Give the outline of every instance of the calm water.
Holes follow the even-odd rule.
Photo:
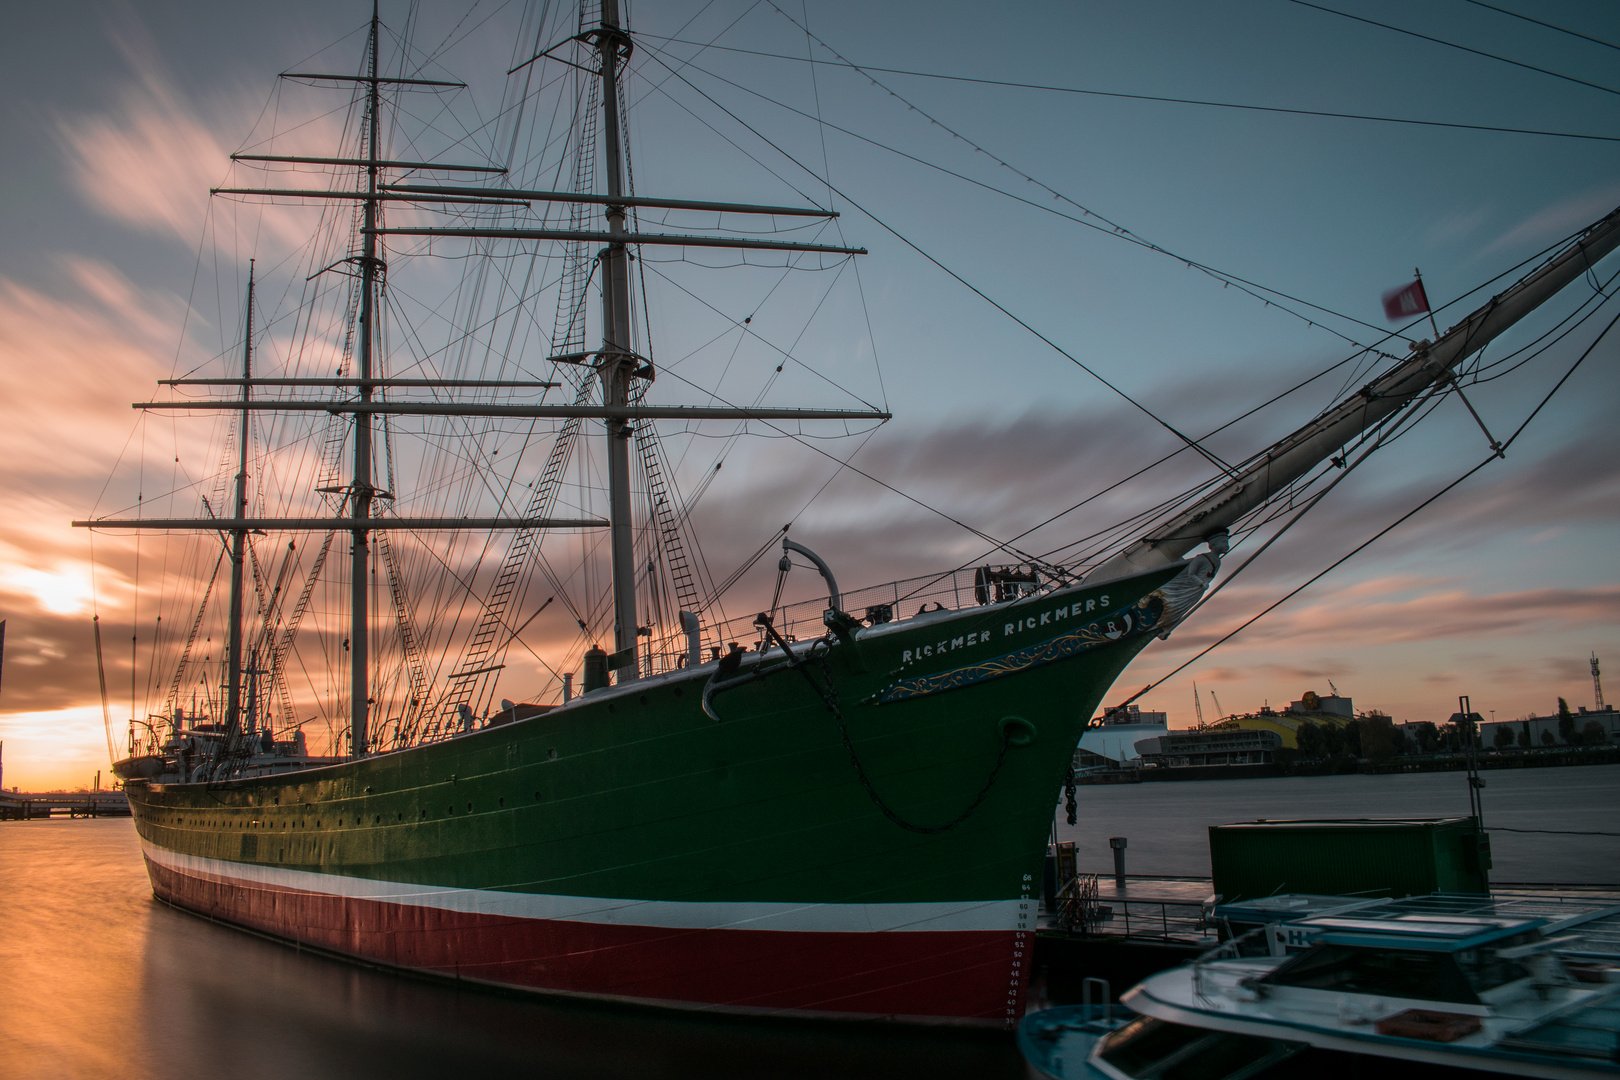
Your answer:
[[[542,1078],[911,1077],[1017,1078],[1022,1069],[1009,1041],[972,1035],[681,1017],[653,1011],[560,1004],[391,976],[308,955],[172,910],[153,901],[129,820],[0,823],[0,1067],[7,1080],[84,1077],[391,1078],[517,1075]],[[1091,870],[1110,868],[1109,835],[1127,835],[1133,873],[1208,875],[1207,825],[1263,817],[1450,815],[1466,812],[1466,791],[1458,773],[1147,784],[1080,788],[1081,826],[1059,832],[1078,841]],[[1609,837],[1493,832],[1497,880],[1620,883],[1620,766],[1486,773],[1486,824],[1523,829],[1600,831]]]
[[[1400,817],[1466,816],[1468,810],[1467,791],[1462,773],[1416,773],[1379,776],[1360,775],[1083,786],[1078,789],[1079,826],[1058,825],[1059,838],[1077,841],[1081,867],[1092,872],[1112,872],[1111,836],[1126,836],[1128,873],[1209,876],[1208,826],[1262,818]],[[1495,882],[1620,884],[1620,765],[1484,771],[1483,815],[1491,836]],[[1607,832],[1606,836],[1560,835],[1572,831]]]
[[[1010,1038],[996,1034],[931,1032],[727,1019],[695,1019],[652,1010],[561,1004],[399,977],[309,955],[169,909],[153,900],[129,819],[0,823],[0,1074],[8,1080],[66,1080],[70,1078],[387,1078],[395,1080],[520,1076],[536,1080],[696,1078],[1021,1077],[1021,1064]]]

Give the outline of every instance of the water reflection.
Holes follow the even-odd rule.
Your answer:
[[[7,905],[0,944],[0,1034],[6,1078],[137,1075],[157,1077],[429,1077],[520,1074],[550,1078],[685,1077],[1018,1077],[1022,1069],[1009,1038],[989,1034],[687,1016],[658,1010],[564,1002],[440,984],[357,967],[309,954],[165,907],[152,900],[130,821],[12,822],[0,827],[0,886]]]

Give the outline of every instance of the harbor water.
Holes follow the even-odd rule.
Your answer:
[[[1077,826],[1058,821],[1058,839],[1076,841],[1080,869],[1087,872],[1112,873],[1113,856],[1108,837],[1125,836],[1128,874],[1208,877],[1209,873],[1208,826],[1260,819],[1306,819],[1376,817],[1467,817],[1467,781],[1461,771],[1400,774],[1157,782],[1079,787]],[[1620,885],[1620,765],[1484,770],[1483,818],[1491,840],[1494,882]]]
[[[509,995],[391,974],[312,955],[168,908],[153,900],[129,819],[60,820],[0,823],[0,1047],[8,1080],[83,1077],[409,1078],[454,1075],[520,1075],[550,1078],[778,1077],[1017,1077],[1023,1072],[1010,1038],[980,1033],[709,1017]],[[1262,817],[1444,816],[1464,813],[1467,795],[1460,773],[1104,785],[1079,789],[1081,825],[1059,827],[1060,837],[1078,840],[1085,869],[1110,870],[1109,836],[1128,836],[1129,869],[1134,873],[1208,875],[1207,826]],[[1497,880],[1584,883],[1620,882],[1620,765],[1486,773],[1485,812],[1495,851]]]

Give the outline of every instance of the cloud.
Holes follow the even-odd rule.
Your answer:
[[[11,564],[0,568],[0,593],[31,597],[41,611],[54,615],[77,615],[89,610],[91,594],[90,576],[87,567],[81,563],[59,562],[53,569],[43,570]]]
[[[1414,556],[1447,575],[1468,574],[1471,569],[1441,560],[1447,554],[1482,548],[1489,543],[1517,535],[1521,543],[1545,542],[1581,528],[1608,528],[1620,523],[1620,432],[1603,416],[1567,417],[1557,445],[1531,457],[1527,444],[1414,515],[1351,562],[1343,573],[1365,572],[1362,568]],[[1282,584],[1312,574],[1428,499],[1450,478],[1428,472],[1437,462],[1433,455],[1393,455],[1389,461],[1370,461],[1366,476],[1341,485],[1244,573],[1251,582]],[[1237,547],[1227,565],[1230,573],[1263,538],[1263,533]],[[1377,588],[1396,588],[1396,583],[1386,580]],[[1466,458],[1451,467],[1461,472]]]
[[[1481,249],[1479,257],[1484,258],[1504,250],[1541,247],[1563,238],[1611,212],[1620,202],[1620,184],[1608,184],[1561,200],[1543,208],[1508,229]]]
[[[5,371],[12,421],[0,426],[0,481],[7,493],[7,512],[0,521],[0,550],[43,572],[83,542],[65,529],[68,519],[85,515],[106,483],[107,470],[139,429],[140,419],[129,404],[148,396],[155,379],[168,372],[173,330],[183,306],[174,296],[138,286],[109,266],[89,260],[63,257],[48,265],[37,287],[0,277],[0,370]],[[143,490],[156,495],[168,478],[153,476]],[[185,434],[177,432],[162,441],[182,447]]]
[[[1532,637],[1548,627],[1585,626],[1620,626],[1620,585],[1604,584],[1578,589],[1543,588],[1501,593],[1478,593],[1462,588],[1427,591],[1410,598],[1368,603],[1347,590],[1332,593],[1312,603],[1279,609],[1243,632],[1247,643],[1285,641],[1293,648],[1353,641],[1381,643],[1428,642],[1449,638]],[[1172,638],[1183,650],[1196,651],[1216,641],[1234,628],[1237,622],[1194,621]]]
[[[1023,551],[1069,560],[1111,537],[1135,537],[1145,525],[1110,533],[1112,525],[1152,511],[1154,502],[1205,479],[1212,470],[1189,452],[1112,492],[1107,486],[1174,448],[1174,440],[1122,407],[1065,416],[1035,411],[1000,424],[973,419],[916,430],[885,429],[854,460],[855,466],[914,497],[914,503],[848,471],[805,506],[835,466],[789,444],[766,444],[738,469],[738,450],[696,512],[712,564],[735,565],[781,523],[796,519],[794,536],[826,546],[846,584],[912,575],[928,567],[1014,559],[962,526],[1009,538],[1093,495],[1088,505],[1016,541]],[[1392,563],[1410,554],[1474,548],[1518,530],[1520,535],[1620,523],[1620,434],[1606,414],[1559,417],[1565,425],[1551,449],[1537,451],[1529,442],[1412,518],[1353,561],[1346,575]],[[1257,599],[1324,566],[1428,498],[1444,483],[1450,447],[1440,437],[1438,451],[1411,442],[1385,451],[1319,505],[1243,574]],[[1437,573],[1461,581],[1474,571],[1426,557],[1424,569],[1360,584],[1363,595],[1435,585]],[[1265,534],[1239,545],[1227,567],[1229,574]]]
[[[1434,248],[1457,242],[1467,238],[1483,226],[1490,216],[1490,208],[1484,204],[1465,210],[1454,210],[1442,217],[1424,231],[1422,241],[1425,247]]]
[[[107,215],[144,228],[171,233],[187,245],[194,244],[207,209],[209,187],[219,184],[227,167],[230,149],[213,134],[174,86],[145,27],[132,14],[107,29],[137,78],[117,109],[106,114],[58,118],[55,133],[68,161],[70,177],[88,203]]]
[[[147,231],[170,235],[188,249],[195,247],[212,210],[215,228],[224,233],[238,231],[241,241],[261,254],[295,250],[308,239],[307,212],[288,206],[268,207],[216,202],[209,189],[222,186],[266,187],[264,174],[254,169],[233,185],[231,157],[234,140],[253,129],[262,112],[262,92],[216,87],[203,110],[174,81],[147,29],[132,12],[125,11],[105,27],[134,76],[117,103],[103,112],[54,117],[54,136],[64,155],[68,179],[87,203],[105,216]],[[304,125],[301,135],[329,155],[342,134],[342,117],[319,116]],[[324,173],[316,183],[291,183],[289,187],[327,187]]]

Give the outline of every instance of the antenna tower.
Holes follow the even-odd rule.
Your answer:
[[[1594,688],[1595,710],[1600,712],[1605,710],[1601,685],[1599,661],[1593,652],[1590,657],[1590,665]]]

